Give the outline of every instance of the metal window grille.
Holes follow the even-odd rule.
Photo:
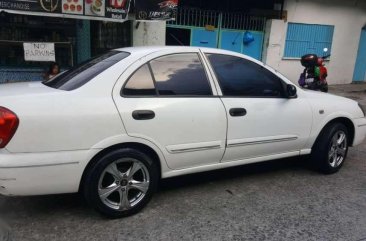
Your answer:
[[[209,25],[215,26],[215,28],[233,29],[240,30],[264,31],[265,27],[266,18],[264,17],[255,16],[243,13],[222,12],[209,10],[203,10],[191,8],[178,8],[176,18],[173,22],[172,20],[166,23],[170,25],[183,26],[206,27],[204,26]]]

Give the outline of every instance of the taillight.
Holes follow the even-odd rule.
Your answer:
[[[8,144],[15,133],[17,129],[19,124],[19,120],[17,116],[11,111],[3,107],[0,107],[0,148],[3,148]]]

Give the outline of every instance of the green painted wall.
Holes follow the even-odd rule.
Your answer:
[[[91,46],[90,25],[90,21],[88,20],[79,20],[77,21],[76,34],[76,53],[77,63],[80,63],[87,60],[91,58]]]

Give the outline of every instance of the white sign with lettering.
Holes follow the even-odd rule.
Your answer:
[[[45,43],[40,42],[36,43],[25,43],[23,44],[24,48],[24,55],[25,61],[55,61],[55,50],[54,43]]]

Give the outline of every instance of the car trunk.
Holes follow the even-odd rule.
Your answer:
[[[0,107],[2,104],[2,97],[22,96],[38,94],[43,94],[53,92],[60,92],[60,90],[48,87],[40,82],[22,82],[20,83],[15,83],[1,84],[0,87]]]

